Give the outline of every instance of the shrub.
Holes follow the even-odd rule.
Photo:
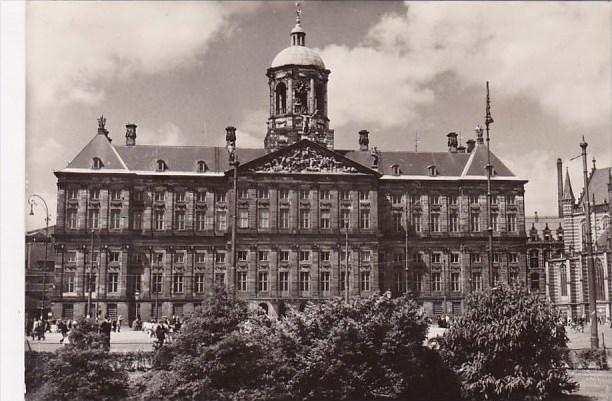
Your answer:
[[[317,304],[309,304],[303,313],[291,310],[286,318],[273,325],[270,338],[277,342],[270,350],[275,353],[274,359],[285,362],[277,364],[273,376],[280,382],[287,383],[286,391],[295,399],[318,400],[354,400],[383,398],[400,399],[425,399],[429,400],[456,399],[460,390],[452,372],[445,368],[436,352],[423,346],[427,329],[427,324],[416,303],[408,297],[390,299],[385,296],[375,295],[365,298],[358,298],[348,305],[339,298]]]
[[[470,294],[466,299],[467,309],[465,314],[456,321],[440,340],[441,351],[444,359],[460,375],[463,393],[466,398],[477,399],[513,400],[530,398],[541,399],[577,389],[577,384],[569,378],[561,360],[568,345],[564,327],[558,324],[559,316],[550,303],[523,288],[503,286],[495,289]]]

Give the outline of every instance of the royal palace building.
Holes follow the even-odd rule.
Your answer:
[[[465,295],[473,291],[503,282],[528,282],[523,179],[517,178],[493,153],[489,154],[492,167],[490,214],[486,195],[488,154],[481,129],[466,147],[459,145],[456,133],[446,134],[444,152],[384,151],[371,146],[368,130],[355,135],[355,150],[336,149],[328,115],[327,85],[330,72],[318,54],[304,45],[306,34],[298,20],[290,35],[291,45],[277,54],[267,71],[270,109],[263,149],[242,148],[234,127],[226,128],[227,147],[138,145],[136,124],[126,124],[125,143],[112,142],[103,117],[99,118],[97,134],[65,168],[55,172],[58,181],[53,315],[69,318],[91,313],[134,319],[139,314],[143,319],[186,314],[219,284],[276,317],[288,306],[339,296],[358,297],[378,291],[399,295],[412,290],[428,315],[461,314]],[[488,226],[493,232],[493,253],[489,265],[488,248]]]

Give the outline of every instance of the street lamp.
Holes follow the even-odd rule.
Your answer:
[[[236,292],[236,246],[237,224],[237,203],[238,199],[237,190],[237,183],[239,162],[236,155],[236,128],[232,126],[228,126],[226,129],[226,149],[227,147],[229,165],[233,167],[233,177],[232,216],[231,239],[231,278],[230,282],[232,294],[235,296]]]
[[[136,290],[134,294],[134,298],[136,303],[136,319],[139,320],[140,314],[140,305],[139,303],[140,291]]]
[[[97,305],[96,308],[96,315],[92,315],[91,311],[92,299],[92,287],[93,289],[92,277],[94,258],[94,234],[95,230],[93,228],[91,231],[91,243],[90,247],[91,251],[90,260],[90,267],[88,272],[86,272],[88,291],[87,314],[90,318],[93,317],[97,317]]]
[[[43,203],[45,207],[46,214],[45,223],[46,223],[45,230],[45,258],[43,270],[42,300],[41,312],[39,313],[42,321],[44,317],[45,303],[46,281],[46,274],[48,266],[48,248],[49,234],[48,230],[49,226],[49,213],[47,204],[45,200],[41,196],[36,194],[32,194],[29,199],[30,209],[29,215],[33,216],[34,212],[33,208],[35,204],[34,198],[40,199]]]

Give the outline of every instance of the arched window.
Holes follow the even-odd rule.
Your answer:
[[[286,103],[287,89],[285,84],[281,82],[276,87],[275,92],[275,96],[276,114],[286,114]]]
[[[200,160],[200,161],[197,162],[197,168],[198,172],[204,172],[208,171],[208,167],[205,161]]]
[[[435,165],[431,165],[427,167],[429,171],[429,176],[434,177],[438,175],[438,170],[436,166]]]
[[[92,168],[95,169],[99,169],[103,167],[104,167],[104,165],[101,159],[97,157],[94,157],[93,160]]]
[[[537,273],[531,273],[530,278],[530,286],[531,290],[533,290],[538,291],[540,288],[540,275]]]
[[[325,90],[324,85],[320,84],[318,84],[315,88],[315,111],[322,113],[326,112],[325,111]]]
[[[595,262],[595,278],[596,300],[605,300],[605,292],[604,271],[603,266],[601,260],[597,259]]]
[[[539,267],[539,251],[537,250],[531,250],[529,253],[529,267]]]
[[[164,160],[157,160],[157,170],[160,171],[165,171],[169,168]]]
[[[391,166],[392,168],[392,175],[395,176],[399,176],[400,174],[400,170],[399,165],[395,164]]]
[[[567,277],[566,264],[562,263],[559,268],[560,282],[560,295],[563,296],[567,296]]]

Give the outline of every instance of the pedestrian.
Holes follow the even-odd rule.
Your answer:
[[[122,315],[119,315],[117,321],[117,332],[120,332],[122,322],[123,318]]]
[[[38,339],[38,336],[40,327],[40,323],[39,319],[35,319],[34,323],[33,321],[32,333],[31,331],[32,340]]]
[[[166,330],[163,323],[161,323],[157,325],[155,332],[155,333],[159,346],[159,347],[163,346],[165,339],[166,334]]]
[[[112,325],[107,316],[102,322],[100,326],[100,331],[101,333],[104,337],[105,347],[110,350],[110,339],[111,335]]]
[[[61,333],[62,337],[59,342],[60,342],[61,345],[64,341],[66,337],[68,332],[68,328],[65,322],[61,320],[57,323],[58,331]]]
[[[115,332],[117,331],[117,320],[115,319],[113,320],[112,321],[112,331]]]

